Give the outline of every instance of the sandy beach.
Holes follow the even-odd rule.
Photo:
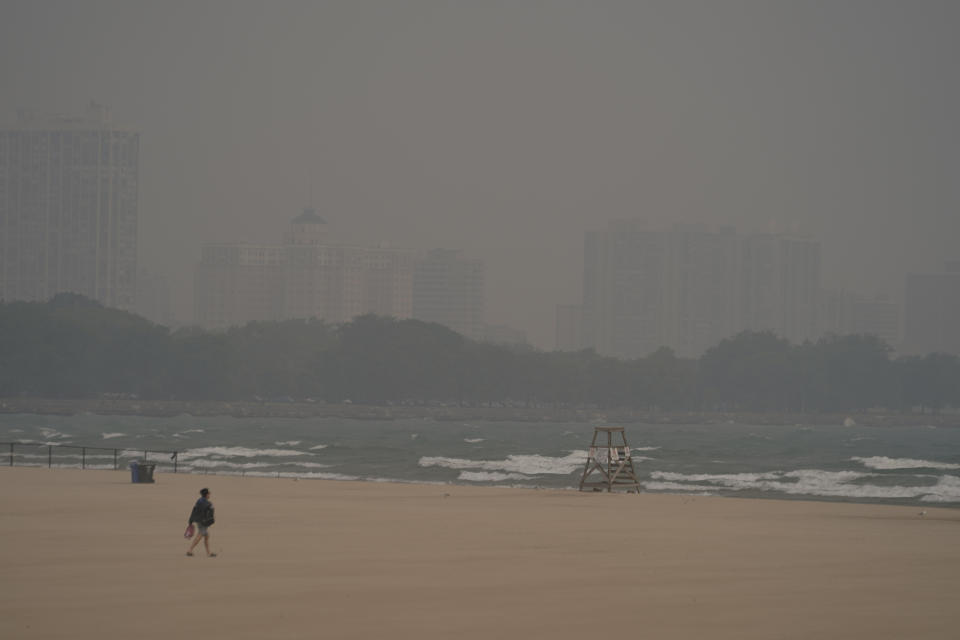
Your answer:
[[[475,487],[158,474],[156,484],[131,484],[129,472],[1,467],[0,476],[0,531],[3,579],[0,583],[0,638],[167,638],[193,635],[214,638],[582,638],[607,636],[667,639],[822,638],[956,638],[960,633],[960,544],[960,510],[876,505],[655,495],[610,494]],[[192,504],[202,486],[209,486],[218,517],[210,538],[217,558],[187,557],[182,533]]]

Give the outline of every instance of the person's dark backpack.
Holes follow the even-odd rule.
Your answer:
[[[202,518],[200,522],[203,526],[208,527],[214,524],[215,521],[214,516],[214,510],[213,506],[208,502],[204,507],[202,511]]]

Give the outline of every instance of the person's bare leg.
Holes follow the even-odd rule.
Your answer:
[[[204,538],[204,544],[207,555],[209,556],[211,555],[209,543],[209,534],[207,534]]]
[[[193,551],[200,541],[201,537],[205,537],[198,533],[197,533],[196,537],[195,537],[190,546],[187,553],[188,555],[192,554]]]

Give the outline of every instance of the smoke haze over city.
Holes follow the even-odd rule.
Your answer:
[[[203,242],[278,243],[292,219],[308,205],[317,208],[337,241],[362,245],[458,249],[486,264],[486,321],[523,329],[535,346],[552,347],[556,305],[581,302],[584,232],[606,228],[610,219],[639,218],[654,230],[678,223],[736,227],[738,232],[789,232],[821,240],[823,284],[901,301],[906,273],[939,271],[946,261],[960,259],[960,79],[960,5],[948,2],[346,2],[6,2],[0,23],[0,123],[14,122],[19,107],[63,114],[80,111],[90,100],[110,106],[115,121],[140,130],[139,265],[169,278],[177,320],[193,320],[193,275]]]

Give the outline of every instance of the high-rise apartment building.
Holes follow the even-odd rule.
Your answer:
[[[459,251],[453,250],[437,249],[431,251],[415,265],[413,284],[413,317],[420,320],[442,324],[473,340],[484,340],[484,270],[482,261],[462,258]]]
[[[131,310],[135,307],[137,268],[138,186],[139,132],[113,123],[107,108],[92,103],[83,117],[46,116],[22,110],[15,125],[0,128],[0,299],[43,301],[62,291],[83,294],[108,306]]]
[[[417,253],[413,250],[384,247],[365,248],[363,259],[362,305],[364,312],[391,316],[401,319],[413,318],[413,291],[414,271]]]
[[[758,331],[769,330],[795,343],[817,339],[820,334],[818,323],[820,307],[820,242],[811,239],[772,234],[746,236],[741,239],[739,312],[740,328]]]
[[[606,231],[586,232],[584,251],[583,327],[585,346],[592,347],[600,354],[631,358],[644,356],[665,344],[664,330],[666,321],[665,288],[667,257],[666,237],[663,233],[647,231],[638,221],[613,222]]]
[[[345,322],[365,311],[363,305],[364,247],[326,245],[312,246],[299,246],[283,245],[282,316],[289,318],[322,318],[334,323]]]
[[[382,247],[371,248],[341,245],[330,242],[325,220],[312,208],[293,219],[281,245],[209,244],[204,246],[195,281],[195,320],[204,327],[213,328],[239,325],[256,320],[276,320],[292,318],[321,318],[333,323],[347,322],[357,315],[368,313],[404,318],[412,317],[412,289],[415,254],[413,250]]]
[[[865,334],[877,336],[894,349],[899,349],[901,342],[901,305],[880,295],[870,299],[849,292],[837,290],[826,290],[821,292],[819,328],[822,334],[846,335],[851,334]]]
[[[312,209],[306,209],[302,214],[291,221],[290,229],[284,236],[282,248],[282,296],[278,311],[279,316],[287,318],[322,318],[335,323],[347,321],[361,312],[362,248],[331,244],[328,240],[325,220]]]
[[[666,249],[664,275],[664,303],[662,345],[671,347],[681,357],[695,357],[721,340],[734,334],[740,329],[737,314],[737,301],[742,289],[738,274],[739,258],[738,239],[733,230],[726,227],[718,232],[710,232],[702,228],[678,226],[663,234]]]
[[[897,349],[901,344],[900,327],[900,318],[901,312],[900,305],[881,296],[870,299],[857,299],[852,302],[849,327],[847,333],[873,335],[881,339],[893,349]]]
[[[582,332],[585,346],[593,347],[599,354],[630,358],[643,357],[662,347],[669,347],[682,357],[696,357],[723,339],[746,329],[771,330],[795,342],[816,336],[819,283],[819,243],[810,240],[778,236],[737,236],[731,228],[713,232],[699,228],[678,226],[668,230],[648,231],[640,221],[612,222],[606,230],[589,232],[585,236]]]
[[[281,248],[273,245],[235,244],[207,244],[202,247],[201,260],[195,275],[195,321],[204,328],[221,328],[244,324],[251,321],[271,321],[282,319],[283,282],[282,257]]]
[[[922,355],[938,352],[960,355],[960,262],[951,262],[946,265],[945,271],[931,274],[908,274],[906,278],[904,305],[904,334],[903,345],[905,353]]]
[[[825,289],[820,292],[819,301],[818,325],[822,335],[830,334],[841,335],[848,333],[848,329],[850,322],[850,309],[855,296],[848,291],[837,289]]]

